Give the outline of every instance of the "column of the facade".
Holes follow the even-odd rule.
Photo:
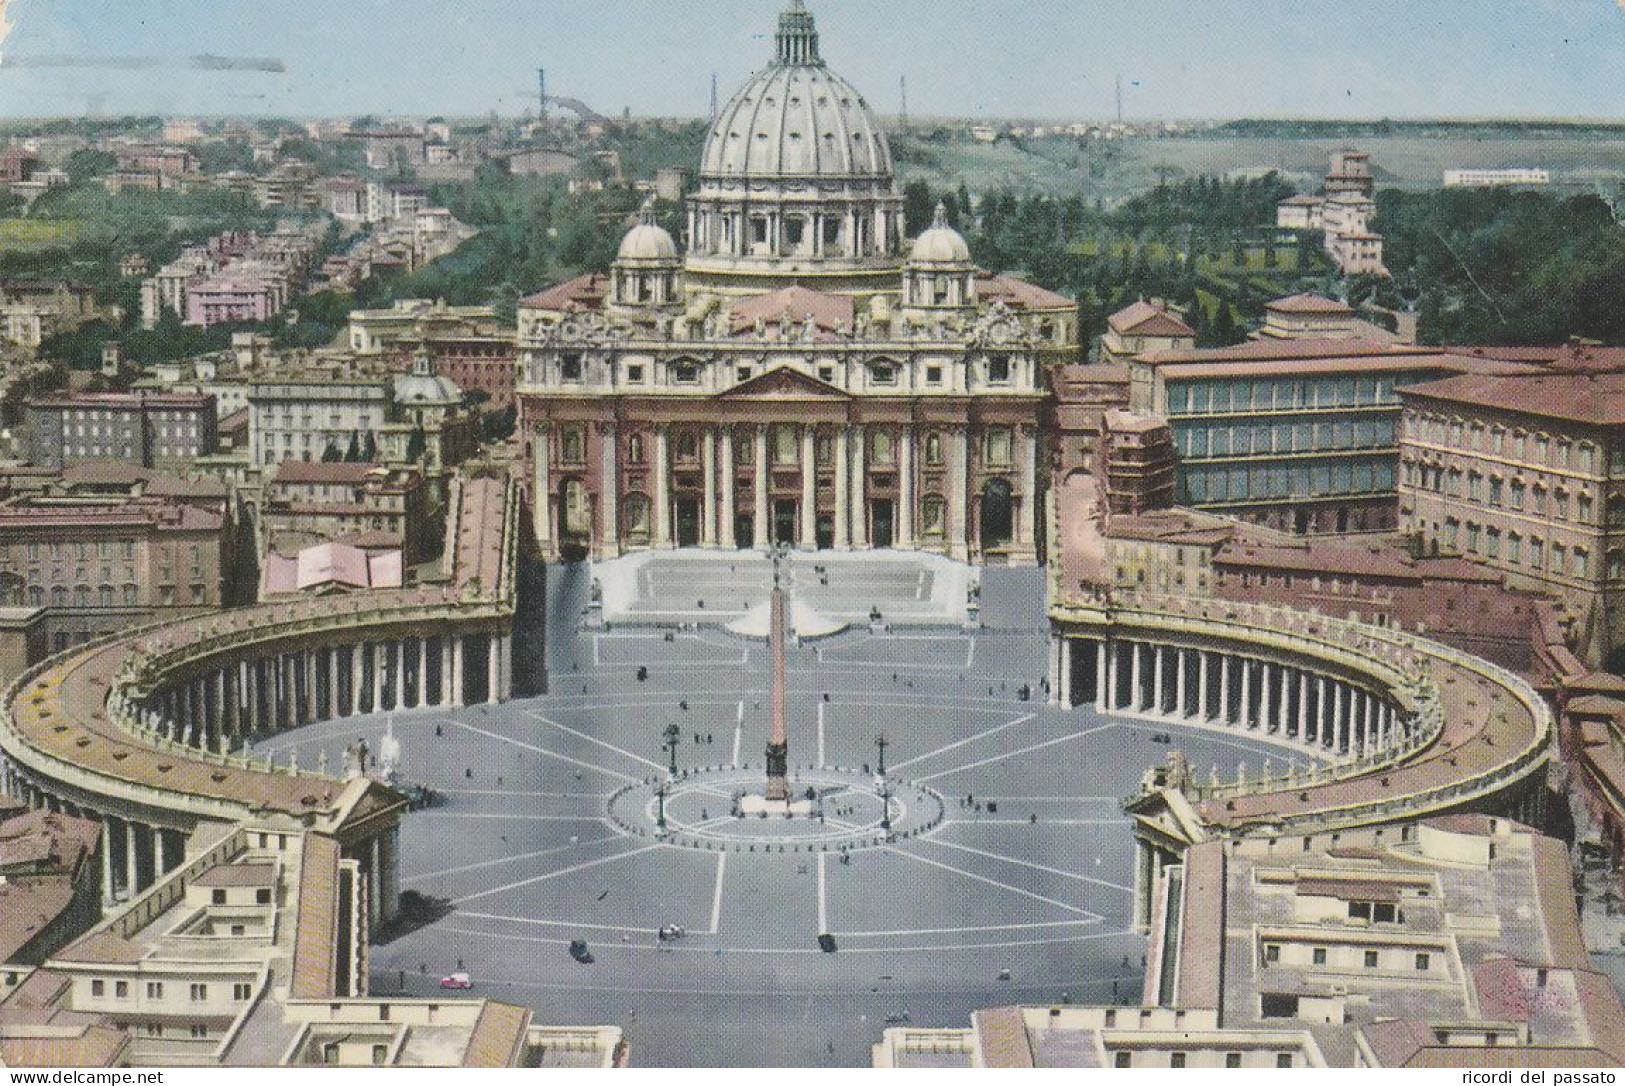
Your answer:
[[[542,554],[550,554],[552,550],[552,495],[550,461],[551,427],[543,426],[537,429],[533,436],[532,455],[535,467],[533,510],[535,537]]]
[[[662,424],[656,429],[653,507],[654,525],[653,539],[656,549],[670,546],[671,534],[669,428]]]
[[[599,510],[600,514],[598,552],[606,558],[618,557],[621,551],[621,538],[619,516],[619,498],[621,487],[619,464],[619,434],[617,425],[610,423],[603,426],[601,437]]]
[[[915,430],[912,424],[903,428],[899,440],[898,454],[899,477],[899,504],[896,520],[897,525],[895,545],[898,550],[911,550],[915,548],[915,501],[914,456]]]
[[[703,433],[701,446],[703,481],[703,505],[701,523],[701,544],[708,548],[716,548],[718,540],[717,522],[718,518],[718,493],[717,476],[716,431],[708,427]]]
[[[858,515],[852,506],[852,475],[849,456],[851,433],[849,429],[842,427],[836,431],[834,442],[835,466],[834,493],[834,528],[836,549],[848,549],[853,541],[852,521]]]
[[[816,427],[810,424],[801,427],[801,495],[800,548],[808,551],[817,550],[817,494]]]
[[[721,547],[728,550],[737,549],[736,514],[735,510],[736,472],[732,426],[724,426],[720,433],[720,450],[721,470],[719,527]]]
[[[868,449],[867,430],[861,424],[853,429],[851,488],[851,508],[850,513],[852,542],[854,549],[866,549],[870,544],[870,534],[867,480],[868,462]]]
[[[754,520],[753,543],[756,549],[766,548],[772,541],[769,532],[769,490],[768,483],[770,467],[769,461],[768,432],[766,425],[758,425],[754,437]]]
[[[961,426],[949,432],[948,439],[950,461],[947,528],[950,557],[960,560],[967,559],[969,551],[968,544],[970,537],[967,498],[969,483],[969,432]]]
[[[440,707],[452,707],[456,704],[453,700],[452,667],[452,639],[448,637],[442,637],[439,642],[440,697],[439,702]]]
[[[1037,464],[1038,453],[1036,432],[1031,426],[1023,426],[1024,437],[1023,461],[1021,469],[1023,491],[1021,495],[1017,528],[1017,543],[1032,547],[1035,543],[1036,508],[1038,503]]]

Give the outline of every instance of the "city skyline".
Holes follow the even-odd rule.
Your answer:
[[[814,7],[833,43],[829,59],[873,96],[873,108],[890,115],[900,107],[899,78],[908,79],[910,112],[915,116],[1108,118],[1115,112],[1115,79],[1123,78],[1125,116],[1133,118],[1618,117],[1625,80],[1612,60],[1625,40],[1625,15],[1610,0],[1503,0],[1462,9],[1454,5],[1367,4],[1355,11],[1321,0],[1295,5],[1291,24],[1238,0],[1193,7],[1175,2],[1039,0],[989,20],[975,5],[899,0],[879,10],[845,0],[820,0]],[[687,9],[680,21],[653,0],[626,0],[597,9],[491,0],[452,20],[422,0],[376,0],[335,11],[301,0],[264,8],[237,0],[205,6],[189,0],[139,8],[98,0],[16,0],[6,14],[15,25],[0,64],[0,114],[18,116],[138,113],[323,115],[372,113],[517,114],[534,107],[535,68],[547,67],[551,93],[581,99],[605,115],[704,116],[714,70],[725,88],[768,62],[771,45],[760,28],[775,5],[757,0],[718,0]],[[187,68],[189,57],[274,57],[288,68],[282,73]],[[120,58],[168,60],[160,78],[97,65]],[[29,67],[29,59],[74,62],[73,67]],[[982,63],[968,67],[956,59],[973,53]],[[420,66],[401,65],[402,56],[424,57]]]

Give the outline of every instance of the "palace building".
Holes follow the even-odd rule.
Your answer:
[[[1076,359],[1077,325],[1074,302],[1015,278],[982,272],[944,214],[910,244],[887,137],[861,94],[824,64],[813,16],[794,0],[780,18],[774,62],[750,79],[717,115],[687,211],[687,254],[648,208],[625,238],[611,273],[561,284],[521,302],[519,396],[536,538],[543,554],[613,557],[630,550],[676,548],[748,549],[779,541],[803,549],[918,549],[970,561],[1036,562],[1047,461],[1040,438],[1051,365]]]

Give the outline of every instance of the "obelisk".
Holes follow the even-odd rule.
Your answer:
[[[785,663],[786,639],[786,596],[781,582],[779,561],[776,556],[774,564],[774,584],[770,608],[770,680],[771,730],[766,752],[767,781],[765,797],[771,803],[787,803],[790,796],[788,776],[788,749],[786,719]]]

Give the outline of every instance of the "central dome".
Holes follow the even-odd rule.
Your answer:
[[[891,179],[894,174],[890,150],[880,125],[859,91],[823,63],[813,17],[798,0],[780,17],[776,62],[750,79],[719,112],[708,138],[702,163],[702,175],[728,179],[809,177]]]
[[[825,65],[814,20],[800,0],[793,0],[779,18],[776,56],[771,66],[752,77],[717,115],[706,144],[697,191],[689,198],[685,290],[736,296],[767,294],[795,284],[827,293],[872,294],[893,290],[900,267],[904,216],[889,146],[876,118],[859,92]]]

